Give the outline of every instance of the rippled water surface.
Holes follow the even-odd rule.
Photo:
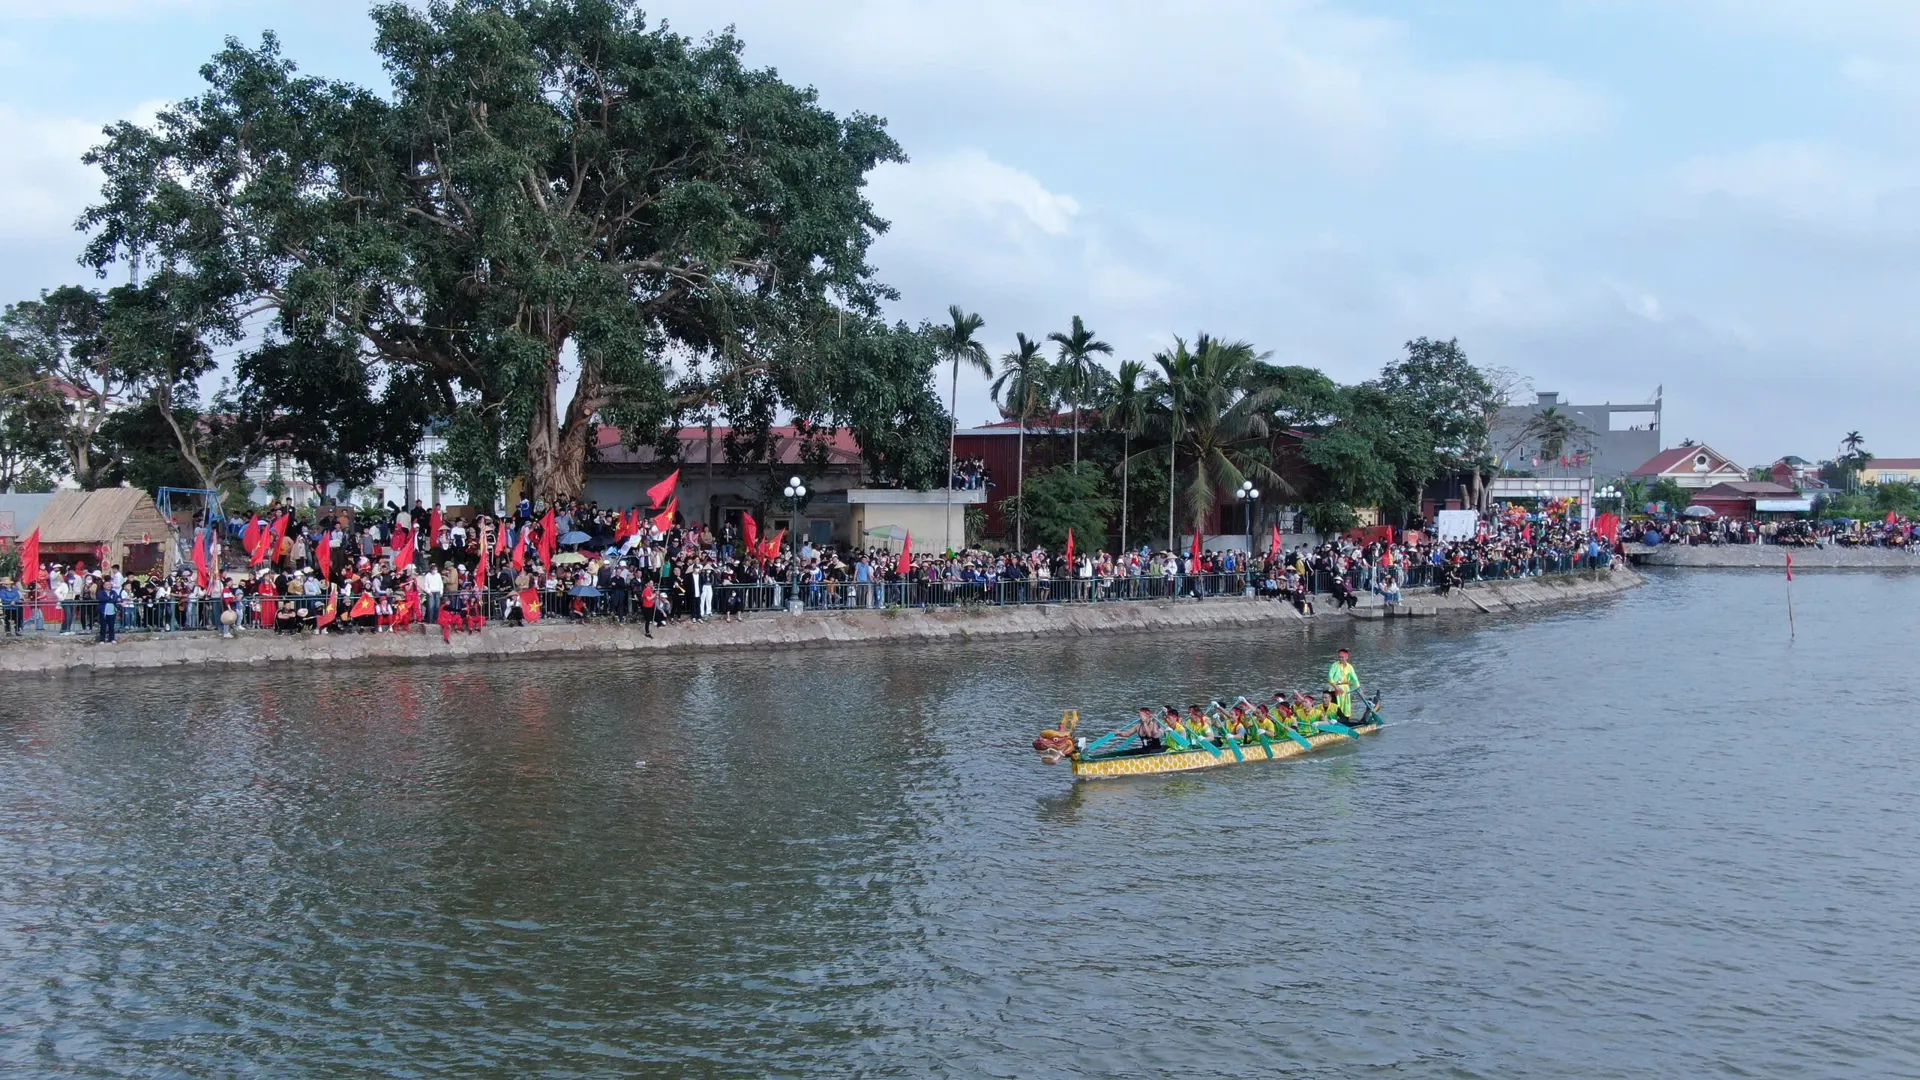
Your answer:
[[[1800,638],[1789,644],[1781,577],[1711,572],[1667,577],[1616,601],[1503,623],[1344,624],[1297,632],[478,666],[108,678],[0,685],[0,1073],[92,1077],[661,1075],[1759,1077],[1920,1075],[1920,737],[1913,728],[1920,576],[1806,575],[1796,584]],[[1136,704],[1309,684],[1340,645],[1353,645],[1367,685],[1384,690],[1391,728],[1361,747],[1298,762],[1076,787],[1025,745],[1068,706],[1099,727]]]

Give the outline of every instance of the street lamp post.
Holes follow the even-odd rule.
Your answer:
[[[797,585],[798,575],[797,553],[798,549],[798,514],[801,503],[808,491],[799,476],[792,476],[783,490],[784,495],[790,503],[790,582],[789,611],[797,611],[799,601]]]
[[[1253,524],[1254,511],[1261,492],[1249,481],[1243,481],[1238,490],[1238,497],[1242,499],[1248,545],[1247,552],[1247,564],[1250,569],[1254,554]]]

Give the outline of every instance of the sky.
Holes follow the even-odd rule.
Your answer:
[[[662,0],[646,10],[693,37],[733,25],[751,63],[817,89],[828,108],[883,115],[912,160],[875,171],[869,193],[891,227],[872,252],[880,278],[902,293],[892,313],[910,321],[943,317],[950,303],[981,313],[994,356],[1081,317],[1123,359],[1147,359],[1179,334],[1247,339],[1281,363],[1310,364],[1347,383],[1372,376],[1413,337],[1456,338],[1477,363],[1511,368],[1572,402],[1646,402],[1664,387],[1666,445],[1692,437],[1752,466],[1790,453],[1817,460],[1855,428],[1879,456],[1920,456],[1911,405],[1920,398],[1920,321],[1906,315],[1920,274],[1920,3],[1907,0],[1191,0],[1178,4],[1114,0]],[[99,182],[77,159],[105,124],[196,92],[199,66],[229,34],[251,42],[271,28],[304,72],[385,86],[357,0],[0,0],[0,296],[13,300],[88,277],[71,224]],[[960,418],[969,424],[993,418],[983,379],[962,376]]]

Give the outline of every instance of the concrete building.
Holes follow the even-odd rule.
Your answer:
[[[1920,482],[1920,458],[1889,458],[1872,458],[1859,470],[1859,479],[1862,484],[1897,483],[1911,483]]]
[[[1661,419],[1662,397],[1658,391],[1652,403],[1628,404],[1575,405],[1561,401],[1557,392],[1539,392],[1534,403],[1503,407],[1497,415],[1491,433],[1492,450],[1505,469],[1541,476],[1588,476],[1609,479],[1622,476],[1661,451]],[[1538,416],[1550,409],[1566,417],[1576,429],[1556,458],[1546,459],[1533,426]]]
[[[413,465],[388,465],[380,470],[369,485],[349,492],[342,492],[338,484],[329,485],[329,491],[318,492],[304,466],[285,454],[271,453],[245,474],[252,486],[249,496],[252,503],[263,506],[274,498],[270,489],[276,480],[285,487],[285,498],[298,506],[373,501],[384,505],[389,502],[408,508],[417,500],[425,505],[462,506],[468,501],[462,486],[431,464],[432,457],[445,447],[444,437],[432,434],[424,436],[415,451]]]

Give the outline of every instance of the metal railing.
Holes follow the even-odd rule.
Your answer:
[[[787,609],[795,599],[807,610],[859,610],[1197,600],[1244,595],[1284,600],[1298,595],[1323,596],[1338,592],[1333,572],[1312,570],[1303,578],[1257,568],[1231,573],[966,581],[846,582],[805,580],[713,585],[709,597],[687,597],[684,610],[674,610],[671,591],[658,591],[660,617],[760,613]],[[244,596],[229,602],[220,598],[130,599],[118,605],[116,633],[159,633],[221,630],[223,613],[232,610],[236,631],[312,630],[328,599],[324,596],[266,597]],[[1448,570],[1459,585],[1604,569],[1612,557],[1604,551],[1594,558],[1582,553],[1514,560],[1360,568],[1345,575],[1357,594],[1449,587]],[[541,619],[637,621],[642,615],[639,590],[629,586],[578,597],[565,590],[539,590]],[[8,625],[18,616],[27,632],[94,636],[100,631],[100,601],[45,601],[11,608]],[[477,609],[489,624],[524,622],[518,591],[494,590],[477,594]],[[344,601],[337,608],[333,632],[370,632],[393,624],[391,617],[378,612],[355,617]],[[422,608],[408,623],[434,625],[448,597],[422,594]],[[390,607],[403,606],[400,594],[388,594]]]

